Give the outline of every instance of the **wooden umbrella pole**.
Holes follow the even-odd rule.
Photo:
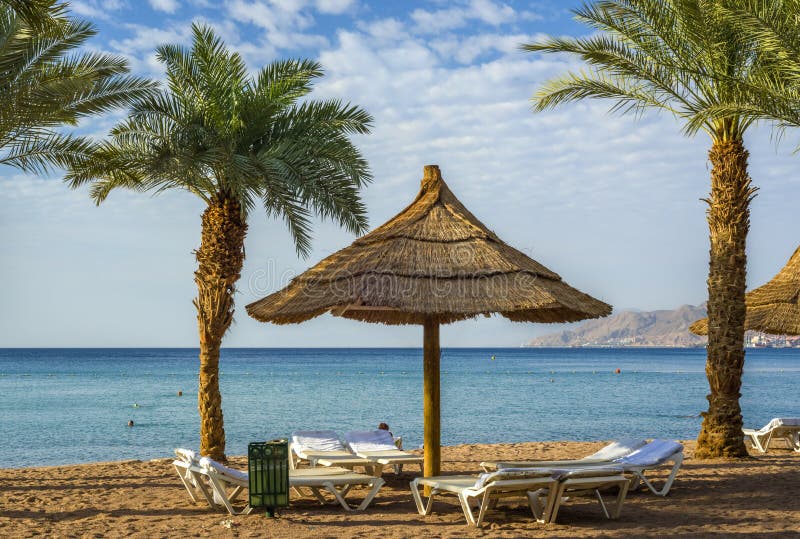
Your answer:
[[[427,318],[424,323],[424,364],[423,368],[424,374],[423,388],[424,392],[423,402],[424,406],[424,476],[428,477],[439,475],[440,471],[440,352],[439,323],[431,318]]]

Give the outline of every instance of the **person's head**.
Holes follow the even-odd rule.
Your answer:
[[[378,425],[378,429],[380,430],[384,430],[388,431],[389,429],[388,423],[382,422]]]

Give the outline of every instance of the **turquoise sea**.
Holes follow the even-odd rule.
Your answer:
[[[705,351],[701,349],[449,349],[442,350],[442,444],[510,442],[538,440],[600,440],[625,436],[695,438],[701,422],[699,412],[706,409]],[[0,349],[0,468],[170,456],[174,447],[198,447],[199,424],[196,399],[198,362],[196,349]],[[228,454],[245,454],[248,442],[287,436],[294,429],[332,428],[341,431],[373,428],[383,420],[413,448],[422,443],[422,351],[418,349],[313,349],[223,349],[221,363],[221,382]],[[794,396],[800,383],[800,349],[754,349],[747,352],[742,401],[745,425],[759,427],[775,416],[800,416],[800,402]]]

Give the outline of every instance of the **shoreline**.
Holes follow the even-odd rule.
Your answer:
[[[726,460],[696,461],[691,457],[695,441],[685,441],[686,460],[668,497],[662,498],[643,491],[630,492],[618,520],[605,520],[595,500],[579,498],[563,505],[557,523],[542,525],[533,521],[523,500],[512,499],[489,512],[482,530],[469,529],[454,497],[437,498],[432,515],[425,517],[416,513],[408,484],[417,474],[406,470],[399,476],[385,472],[386,483],[367,511],[347,513],[335,505],[322,506],[310,497],[292,498],[290,507],[280,511],[278,519],[268,519],[259,513],[235,517],[211,510],[206,503],[192,504],[167,456],[149,461],[129,460],[87,464],[0,469],[0,535],[18,537],[47,536],[162,537],[188,536],[211,537],[358,537],[373,539],[417,536],[436,537],[492,536],[501,537],[636,537],[737,535],[758,534],[771,537],[796,537],[800,524],[800,484],[796,479],[800,455],[780,448],[742,461]],[[442,447],[443,473],[478,473],[481,460],[557,459],[582,457],[605,445],[601,442],[527,442],[508,444],[467,444]],[[246,469],[245,457],[230,457],[231,466]],[[355,488],[349,498],[357,501],[364,494]],[[662,470],[654,476],[665,477]]]

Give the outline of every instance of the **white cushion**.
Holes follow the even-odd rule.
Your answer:
[[[614,460],[613,462],[621,465],[640,466],[651,466],[660,465],[673,455],[683,451],[683,447],[680,443],[669,440],[660,440],[656,439],[630,454]]]
[[[344,437],[346,442],[354,452],[391,451],[397,451],[397,446],[395,445],[393,435],[388,431],[379,429],[371,431],[353,431],[345,433]]]
[[[640,439],[621,439],[610,444],[604,447],[595,453],[585,458],[588,460],[595,460],[610,461],[631,453],[647,444],[646,440]]]
[[[321,451],[341,451],[346,449],[341,442],[337,433],[331,430],[321,430],[317,431],[296,431],[292,433],[292,443],[300,448],[300,450]]]

